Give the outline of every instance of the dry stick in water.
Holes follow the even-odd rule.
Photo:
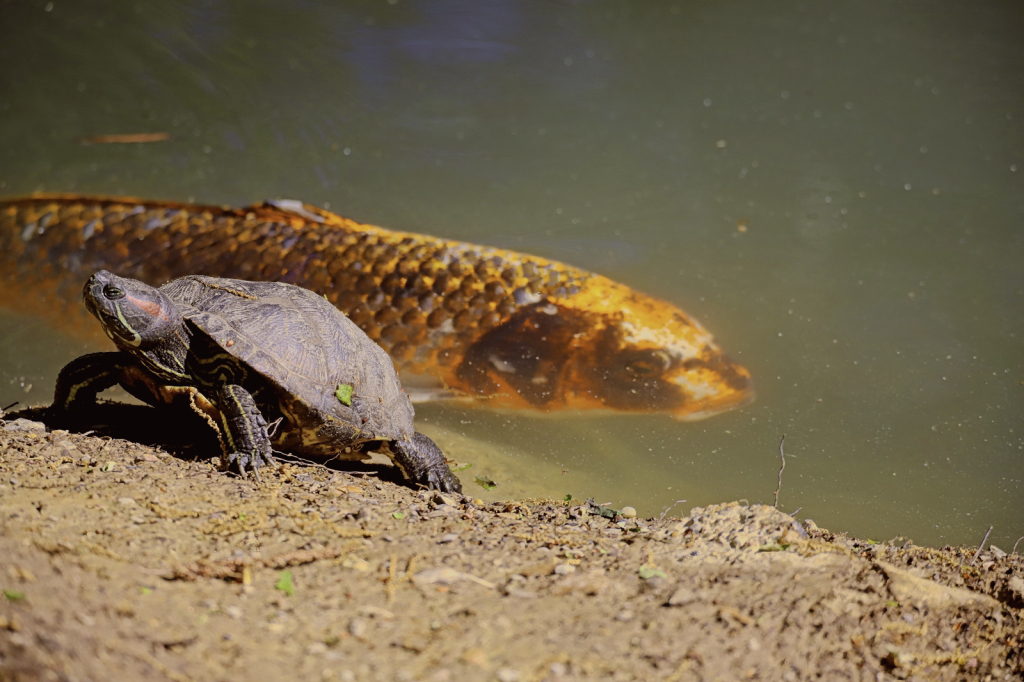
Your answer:
[[[987,531],[983,539],[970,563],[971,567],[974,565],[978,557],[982,551],[986,541],[988,540],[990,534],[994,527],[995,526],[990,526]]]
[[[783,433],[779,446],[781,465],[778,475],[778,486],[774,494],[774,503],[773,507],[777,509],[778,503],[778,499],[782,483],[782,476],[785,465],[785,456],[783,448],[783,444],[785,439],[785,435]]]
[[[664,509],[661,515],[659,516],[658,521],[659,523],[664,520],[664,519],[672,508],[676,507],[675,506],[686,502],[685,498],[684,500],[678,500]]]
[[[1017,547],[1021,540],[1024,540],[1024,536],[1022,536],[1016,541],[1011,552],[1011,554],[1016,553]]]

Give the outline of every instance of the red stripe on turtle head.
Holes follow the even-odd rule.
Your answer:
[[[142,299],[129,294],[125,298],[140,310],[155,318],[166,321],[168,318],[166,311],[157,301]]]

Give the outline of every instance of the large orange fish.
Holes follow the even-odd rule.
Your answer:
[[[751,401],[753,394],[749,372],[723,355],[709,332],[679,308],[587,271],[540,257],[361,224],[298,201],[279,201],[238,209],[124,198],[42,195],[0,201],[0,279],[5,307],[45,316],[74,330],[97,334],[81,303],[82,282],[102,268],[155,285],[187,274],[291,282],[324,295],[389,352],[403,376],[428,375],[451,395],[482,398],[494,406],[543,410],[601,408],[629,412],[665,412],[682,419],[702,418]]]

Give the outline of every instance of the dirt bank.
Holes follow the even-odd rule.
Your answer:
[[[149,420],[149,408],[137,408],[129,421],[118,411],[109,421],[128,425],[105,433],[164,443],[159,448],[120,438],[45,430],[39,423],[8,421],[0,440],[0,680],[503,680],[890,680],[1020,679],[1024,672],[1024,569],[1020,556],[951,548],[938,549],[875,544],[831,533],[764,506],[732,503],[690,510],[686,518],[628,519],[577,500],[489,503],[408,490],[374,470],[291,465],[264,474],[261,485],[216,472],[204,446],[190,449],[188,435]]]

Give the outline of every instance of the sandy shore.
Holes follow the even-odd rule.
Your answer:
[[[409,490],[376,469],[288,465],[264,474],[261,484],[219,473],[205,451],[162,423],[132,417],[130,427],[108,427],[90,435],[48,430],[36,421],[8,421],[0,439],[0,680],[501,680],[891,680],[1021,679],[1024,674],[1024,567],[1020,555],[870,543],[799,522],[770,507],[728,503],[652,519],[628,518],[581,501],[526,500],[496,503]],[[108,423],[125,423],[115,410]]]

